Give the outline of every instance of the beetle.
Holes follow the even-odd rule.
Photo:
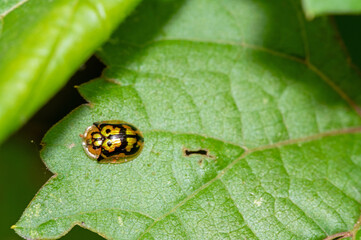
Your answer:
[[[137,157],[142,151],[144,144],[144,138],[141,132],[133,125],[124,121],[114,120],[104,121],[94,122],[93,125],[88,127],[85,131],[83,135],[81,133],[82,141],[82,145],[86,153],[90,158],[95,159],[100,163],[122,163],[130,161]]]

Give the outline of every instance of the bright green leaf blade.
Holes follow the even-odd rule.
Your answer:
[[[27,238],[56,238],[69,231],[75,223],[111,239],[320,239],[335,233],[352,230],[361,210],[361,148],[360,119],[359,110],[361,81],[348,64],[347,57],[334,37],[335,33],[330,23],[324,19],[307,23],[302,17],[301,6],[292,1],[255,2],[251,1],[165,1],[145,1],[127,22],[121,26],[99,53],[109,67],[103,78],[92,81],[80,87],[80,93],[92,104],[79,107],[53,128],[44,139],[46,146],[41,154],[50,170],[57,174],[40,191],[16,225],[16,232]],[[145,146],[142,154],[133,161],[125,164],[111,165],[98,164],[87,157],[82,149],[80,135],[93,121],[117,119],[132,123],[144,132]],[[184,156],[184,149],[210,151],[208,156]]]
[[[357,0],[302,0],[304,9],[307,16],[311,18],[315,16],[330,14],[360,14],[361,12],[361,1]]]
[[[101,44],[108,38],[110,34],[122,19],[132,10],[139,0],[96,1],[89,0],[82,1],[58,0],[54,1],[33,0],[25,3],[20,7],[9,13],[3,20],[3,30],[0,40],[0,100],[1,104],[0,111],[0,142],[20,126],[37,110],[61,87],[74,72],[95,50]]]

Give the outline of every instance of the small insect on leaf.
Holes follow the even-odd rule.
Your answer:
[[[79,136],[83,138],[82,145],[86,153],[90,158],[95,159],[100,163],[122,163],[130,161],[137,157],[142,150],[144,143],[144,139],[142,133],[133,125],[123,121],[113,120],[106,121],[94,122],[93,125],[88,127],[83,134]]]

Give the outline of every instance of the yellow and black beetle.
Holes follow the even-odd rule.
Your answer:
[[[123,163],[131,160],[138,156],[142,150],[144,143],[144,139],[142,133],[134,126],[124,121],[112,120],[106,121],[94,122],[93,125],[88,127],[84,133],[84,135],[79,135],[83,138],[82,145],[86,153],[90,158],[95,159],[100,163]]]

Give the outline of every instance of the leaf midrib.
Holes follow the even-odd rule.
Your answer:
[[[142,238],[155,224],[162,220],[169,215],[177,211],[177,209],[185,204],[194,197],[200,192],[208,187],[216,181],[221,179],[223,175],[229,171],[234,165],[251,154],[257,152],[281,147],[295,144],[304,143],[320,139],[327,137],[361,133],[361,126],[359,127],[347,128],[339,130],[330,131],[316,134],[301,138],[287,140],[250,149],[247,150],[234,160],[218,173],[217,176],[212,179],[204,184],[182,200],[170,210],[161,216],[157,218],[149,215],[142,212],[131,210],[116,208],[107,208],[98,210],[88,211],[84,211],[74,214],[56,217],[43,222],[37,225],[36,228],[37,228],[51,221],[69,218],[95,212],[101,212],[109,210],[118,210],[120,211],[136,213],[153,220],[153,223],[148,226],[147,228],[138,239],[138,240]],[[147,132],[167,132],[169,131],[155,130]],[[27,229],[27,227],[16,226],[16,229]],[[217,139],[216,140],[224,143],[229,144],[228,142]],[[53,179],[57,177],[56,173],[48,182]],[[76,221],[71,227],[71,228],[77,224],[79,224]],[[242,147],[242,146],[232,144],[235,146]],[[317,226],[319,224],[315,223]],[[312,219],[311,217],[308,218]]]
[[[348,128],[340,130],[325,132],[317,134],[302,138],[288,140],[279,142],[272,144],[259,147],[247,150],[240,156],[234,160],[222,170],[220,172],[217,176],[201,186],[191,194],[189,195],[178,204],[169,211],[161,216],[155,219],[155,220],[138,239],[139,240],[152,228],[155,224],[174,212],[180,207],[195,196],[202,190],[206,188],[211,185],[215,181],[220,179],[229,170],[242,159],[253,153],[269,149],[278,148],[284,146],[307,142],[323,138],[323,137],[336,136],[340,135],[361,133],[361,127],[357,127],[355,128]]]

